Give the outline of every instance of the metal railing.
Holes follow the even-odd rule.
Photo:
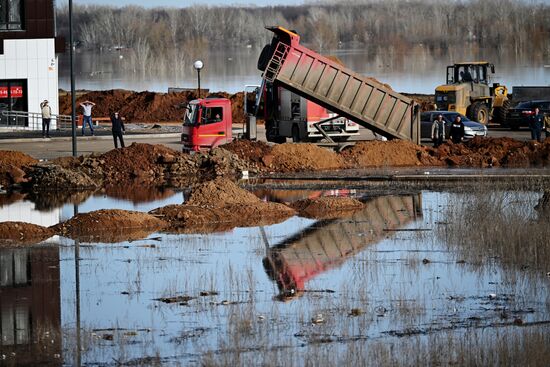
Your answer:
[[[42,117],[41,113],[20,111],[3,111],[0,115],[0,128],[7,128],[15,130],[42,130]],[[63,129],[71,128],[72,123],[71,120],[71,116],[67,115],[60,115],[52,114],[51,117],[50,128],[54,128],[58,130]]]

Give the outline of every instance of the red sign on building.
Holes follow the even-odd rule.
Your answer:
[[[23,88],[24,87],[15,85],[10,87],[10,97],[13,98],[22,98],[23,96]]]
[[[8,87],[6,86],[4,87],[0,87],[0,98],[8,98]]]

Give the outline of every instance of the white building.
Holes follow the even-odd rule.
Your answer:
[[[58,114],[58,73],[56,52],[62,52],[64,48],[64,40],[55,37],[54,0],[0,0],[0,128],[41,130],[42,126],[40,118],[13,117],[15,111],[40,113],[40,103],[44,100],[48,100],[53,114]],[[49,129],[56,129],[56,122],[53,118]]]

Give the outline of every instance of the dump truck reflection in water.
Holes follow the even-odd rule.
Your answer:
[[[378,243],[389,235],[388,229],[400,229],[422,216],[421,194],[403,196],[388,196],[380,197],[367,201],[364,209],[355,213],[351,218],[318,222],[299,233],[268,249],[266,256],[263,260],[264,268],[272,280],[276,282],[280,293],[276,298],[280,300],[288,300],[303,294],[306,282],[326,271],[340,266],[349,258],[361,252],[368,246]]]

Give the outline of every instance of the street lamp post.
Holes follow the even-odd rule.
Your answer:
[[[69,39],[70,69],[71,91],[71,99],[72,109],[71,115],[72,137],[72,155],[77,157],[76,127],[76,98],[75,89],[74,66],[74,51],[73,28],[73,11],[72,0],[69,0]]]
[[[202,97],[201,96],[200,87],[200,72],[204,65],[202,61],[200,60],[198,60],[194,62],[193,67],[197,70],[198,84],[198,98]]]

